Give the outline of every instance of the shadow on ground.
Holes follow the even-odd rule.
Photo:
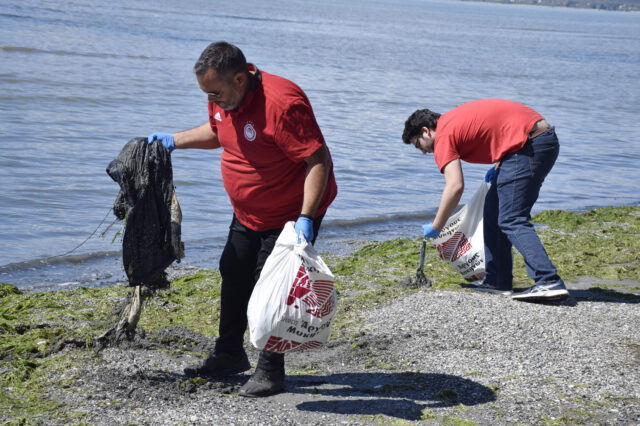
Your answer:
[[[640,303],[640,295],[636,289],[638,287],[632,288],[626,288],[622,286],[615,289],[611,288],[602,288],[594,286],[583,286],[583,288],[576,288],[572,286],[568,288],[570,294],[568,299],[564,301],[537,302],[519,301],[519,303],[533,303],[549,305],[566,306],[576,306],[580,302],[599,302],[620,303],[635,304]],[[464,289],[472,290],[475,286],[464,283],[459,284]],[[526,288],[515,288],[513,292],[518,292],[526,290]],[[491,294],[486,292],[483,294]]]
[[[592,289],[580,290],[570,290],[570,295],[574,300],[584,302],[602,302],[625,303],[635,304],[640,303],[640,295],[631,293],[618,291],[612,289],[590,288]]]
[[[559,302],[538,302],[539,304],[563,306],[576,306],[580,303],[589,302],[601,302],[614,303],[635,304],[640,303],[640,296],[632,293],[608,289],[593,288],[589,289],[570,289],[570,295],[567,300]],[[520,302],[524,304],[528,302]]]
[[[363,415],[384,415],[409,420],[419,420],[424,409],[460,405],[470,406],[495,401],[496,395],[492,389],[471,380],[455,376],[442,374],[408,373],[346,373],[323,376],[288,376],[286,392],[292,393],[313,394],[327,398],[303,402],[297,405],[298,410],[340,414]]]

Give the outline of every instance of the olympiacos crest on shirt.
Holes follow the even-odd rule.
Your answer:
[[[257,134],[252,122],[249,122],[245,124],[244,129],[244,136],[247,140],[251,142],[255,140]]]

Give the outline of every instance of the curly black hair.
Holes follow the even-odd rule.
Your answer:
[[[417,110],[406,120],[402,139],[405,144],[411,144],[410,139],[421,134],[423,126],[433,130],[436,130],[438,120],[441,114],[432,112],[428,109],[420,109],[422,110]]]

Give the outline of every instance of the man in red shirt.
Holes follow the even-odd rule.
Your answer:
[[[458,204],[464,189],[461,159],[471,163],[496,164],[487,173],[485,180],[492,183],[485,200],[484,211],[485,275],[483,283],[475,287],[479,290],[508,295],[512,294],[512,245],[523,255],[528,275],[536,284],[526,291],[513,294],[512,299],[528,301],[558,301],[568,298],[568,291],[549,258],[530,221],[531,208],[537,199],[541,185],[554,164],[559,152],[559,145],[555,131],[539,113],[524,105],[507,100],[485,99],[466,103],[442,115],[426,109],[416,111],[406,120],[403,138],[404,143],[413,145],[424,153],[433,153],[439,169],[446,179],[439,208],[433,222],[423,226],[423,236],[430,238],[437,237]]]
[[[254,286],[279,234],[287,221],[295,221],[295,229],[298,235],[313,243],[317,235],[325,212],[338,193],[330,155],[306,94],[291,81],[259,70],[252,64],[248,64],[240,48],[225,42],[211,43],[203,52],[193,68],[200,87],[208,96],[209,121],[195,128],[173,134],[154,133],[148,137],[149,143],[158,140],[171,151],[176,148],[223,149],[220,164],[224,187],[229,196],[234,212],[227,241],[220,260],[220,271],[222,278],[219,334],[214,351],[200,367],[184,370],[187,375],[222,377],[247,371],[250,365],[242,343],[247,326],[247,306]],[[284,387],[284,354],[261,351],[254,375],[239,391],[242,396],[265,396],[280,392]]]

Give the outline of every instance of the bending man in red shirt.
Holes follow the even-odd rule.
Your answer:
[[[485,199],[484,213],[485,275],[483,282],[476,289],[499,294],[512,295],[512,244],[523,255],[528,275],[536,284],[526,291],[513,294],[512,299],[530,301],[558,301],[568,298],[568,291],[549,258],[530,221],[531,208],[537,199],[541,185],[554,164],[559,152],[559,145],[555,131],[539,113],[524,105],[507,100],[485,99],[466,103],[442,115],[426,109],[416,111],[406,120],[403,138],[404,143],[413,145],[424,153],[433,153],[439,169],[445,178],[445,186],[438,211],[433,222],[423,226],[424,237],[436,238],[458,204],[464,189],[461,159],[471,163],[497,164],[487,172],[485,179],[493,183]]]
[[[211,43],[203,52],[193,68],[200,87],[208,96],[209,121],[195,128],[173,134],[154,133],[148,137],[149,143],[158,140],[171,151],[175,148],[223,149],[220,166],[224,185],[234,210],[227,241],[220,260],[220,271],[222,278],[219,336],[214,351],[200,367],[184,370],[187,375],[222,377],[247,371],[250,365],[242,343],[247,326],[247,306],[254,286],[279,234],[287,221],[295,221],[295,231],[309,241],[314,243],[324,214],[337,193],[331,157],[306,95],[297,85],[285,79],[259,70],[252,64],[248,64],[240,48],[225,42]],[[280,392],[284,387],[284,354],[261,351],[254,375],[239,391],[242,396],[265,396]]]

